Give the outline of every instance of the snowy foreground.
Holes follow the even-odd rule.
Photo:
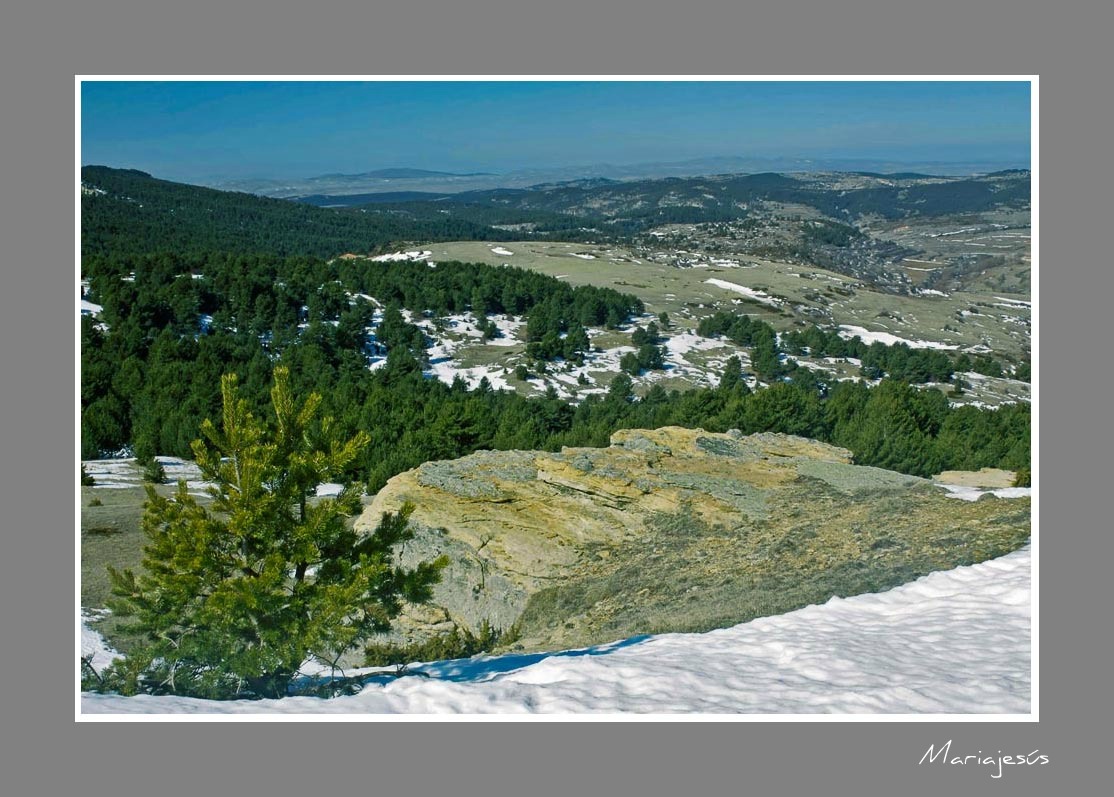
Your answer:
[[[219,702],[173,697],[81,695],[81,713],[336,713],[359,714],[688,713],[791,714],[826,713],[1028,714],[1030,710],[1030,547],[998,559],[931,575],[883,593],[855,596],[702,634],[673,634],[634,638],[607,645],[549,654],[510,654],[413,666],[430,677],[374,677],[361,693],[352,697]]]

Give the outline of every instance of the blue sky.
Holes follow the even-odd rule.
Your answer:
[[[1028,165],[1030,135],[1030,91],[1028,82],[333,82],[84,82],[81,87],[81,163],[144,169],[159,177],[189,182],[234,177],[303,177],[401,166],[459,172],[678,161],[715,156],[862,158],[907,162],[981,162]]]

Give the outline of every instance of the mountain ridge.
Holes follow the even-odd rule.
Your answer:
[[[898,161],[862,158],[713,156],[683,160],[624,164],[607,163],[515,168],[494,173],[484,171],[461,173],[429,171],[396,166],[399,171],[414,174],[403,179],[422,184],[422,189],[433,193],[504,188],[522,188],[543,184],[603,178],[619,181],[653,179],[672,177],[695,178],[723,174],[790,173],[871,171],[879,174],[916,172],[934,176],[969,177],[1028,165],[1014,162],[973,161],[967,162],[939,161]],[[206,180],[205,185],[226,190],[241,190],[262,195],[289,198],[317,194],[368,193],[394,190],[392,181],[401,178],[382,174],[386,169],[354,174],[335,173],[296,178],[235,178]]]

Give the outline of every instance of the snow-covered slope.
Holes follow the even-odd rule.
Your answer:
[[[81,713],[463,713],[467,714],[576,713],[1006,713],[1030,713],[1030,551],[1029,546],[998,559],[931,575],[886,592],[843,599],[702,634],[670,634],[629,639],[609,645],[550,654],[516,654],[415,665],[430,677],[374,678],[359,695],[332,699],[288,698],[283,700],[219,702],[169,697],[82,695]]]

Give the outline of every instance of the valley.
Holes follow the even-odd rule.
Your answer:
[[[700,633],[911,582],[927,574],[994,559],[1024,547],[1030,538],[1031,431],[1035,321],[1027,171],[965,177],[857,173],[763,174],[627,180],[593,179],[427,197],[320,197],[301,203],[169,183],[139,172],[87,166],[83,171],[80,324],[82,465],[91,482],[80,489],[81,602],[88,624],[126,655],[139,641],[103,610],[112,592],[105,567],[134,568],[142,561],[144,482],[168,500],[179,476],[202,507],[214,506],[190,458],[203,419],[219,417],[221,375],[237,373],[247,408],[265,418],[276,365],[289,369],[298,393],[320,395],[324,428],[368,435],[366,449],[304,497],[303,510],[336,500],[343,482],[357,485],[362,513],[346,526],[366,541],[382,517],[413,504],[412,536],[394,552],[406,567],[446,556],[447,565],[429,601],[405,607],[389,633],[333,662],[351,668],[431,651],[470,657],[473,648],[423,647],[492,632],[487,649],[523,654],[604,644],[645,634]]]
[[[766,322],[782,333],[818,325],[867,342],[904,343],[912,348],[932,348],[975,356],[994,353],[1004,365],[1002,376],[992,377],[972,372],[962,376],[970,387],[952,400],[957,404],[976,402],[988,407],[1029,398],[1029,382],[1009,378],[1010,370],[1031,357],[1031,307],[1028,293],[1013,294],[987,286],[949,292],[912,287],[909,293],[895,295],[829,270],[724,253],[550,242],[434,242],[410,253],[416,262],[431,264],[445,260],[516,266],[545,274],[572,285],[604,286],[632,294],[644,302],[646,312],[618,330],[588,329],[592,346],[582,365],[565,363],[525,381],[513,378],[516,366],[527,363],[524,321],[493,315],[504,331],[498,340],[483,341],[472,315],[453,315],[438,329],[431,318],[416,318],[431,340],[431,372],[449,384],[459,373],[473,389],[485,375],[493,386],[531,396],[553,389],[563,398],[574,400],[605,392],[623,354],[635,351],[629,332],[657,321],[665,349],[665,367],[632,376],[639,395],[657,383],[667,390],[717,386],[726,360],[735,355],[746,365],[750,362],[750,351],[722,338],[703,338],[695,334],[700,321],[719,311],[739,312]],[[797,356],[798,364],[834,380],[860,378],[859,367],[845,358]],[[669,324],[658,322],[664,312]]]

